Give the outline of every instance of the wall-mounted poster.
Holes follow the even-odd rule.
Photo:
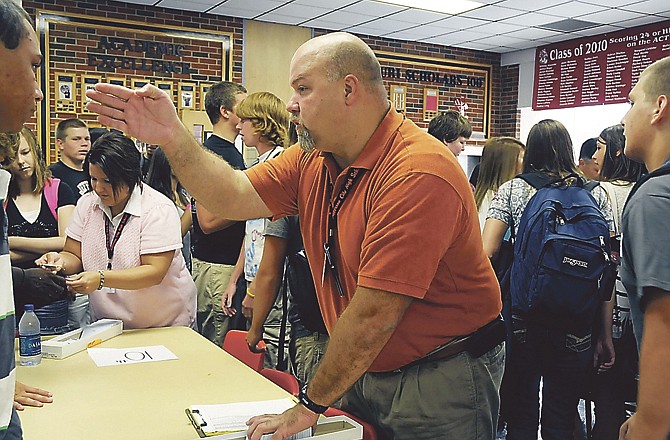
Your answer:
[[[438,103],[439,89],[430,89],[426,88],[424,91],[424,99],[423,103],[424,117],[424,121],[429,121],[433,119],[437,115],[438,109]]]
[[[56,111],[66,113],[75,113],[76,111],[75,107],[76,79],[76,75],[63,73],[55,73],[55,84],[57,93],[56,96]]]
[[[156,87],[166,92],[170,97],[173,102],[174,102],[174,85],[172,81],[156,81],[155,83]]]
[[[179,92],[178,105],[180,110],[185,109],[195,109],[195,97],[196,85],[193,83],[185,83],[179,82]]]
[[[211,84],[204,83],[200,83],[200,110],[205,111],[205,98]]]
[[[117,85],[125,87],[126,85],[126,78],[124,77],[120,77],[110,76],[105,80],[110,84]]]
[[[94,86],[102,80],[102,77],[98,75],[82,75],[81,82],[82,85],[81,90],[81,95],[82,113],[91,113],[87,110],[86,105],[91,100],[86,97],[86,91],[94,88]]]
[[[133,78],[132,80],[131,78],[132,89],[137,89],[141,88],[145,85],[151,82],[149,80],[143,79]]]
[[[406,87],[402,86],[395,85],[391,85],[391,99],[397,111],[405,111],[406,103]]]

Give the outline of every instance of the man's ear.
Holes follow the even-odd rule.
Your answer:
[[[344,95],[346,103],[349,104],[353,103],[361,86],[360,80],[353,74],[350,74],[344,77]]]
[[[656,123],[661,121],[669,116],[668,112],[670,112],[669,108],[670,104],[668,96],[664,95],[659,95],[656,102],[656,108],[654,111],[652,118],[652,124]]]
[[[225,107],[221,106],[220,106],[219,110],[221,117],[225,119],[229,119],[229,112]]]
[[[59,150],[62,150],[63,148],[63,142],[62,140],[57,138],[56,140],[56,144]]]

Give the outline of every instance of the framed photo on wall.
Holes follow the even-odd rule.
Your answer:
[[[174,102],[174,83],[171,81],[156,81],[155,83],[156,87],[166,92],[170,97],[173,102]]]
[[[149,83],[150,83],[150,81],[143,78],[141,79],[137,78],[133,78],[132,80],[131,78],[131,88],[134,89],[138,89]]]
[[[55,86],[56,94],[55,92],[56,112],[63,113],[76,113],[76,74],[60,73],[56,72],[54,75],[55,81]]]
[[[124,77],[110,76],[108,76],[106,80],[109,84],[117,85],[125,87],[126,85],[126,78]]]
[[[211,84],[205,83],[200,83],[200,105],[199,109],[203,111],[205,111],[205,98]]]
[[[391,99],[397,111],[401,112],[405,111],[406,105],[406,87],[397,85],[390,85],[391,93]]]
[[[433,119],[437,114],[438,110],[438,105],[439,89],[430,89],[426,88],[424,91],[424,99],[423,103],[424,117],[424,121],[429,121]]]
[[[196,89],[196,85],[193,83],[186,83],[180,82],[179,85],[178,102],[178,106],[179,110],[188,109],[195,109]]]
[[[91,113],[86,108],[86,104],[91,100],[86,97],[86,90],[93,89],[96,84],[102,81],[102,77],[99,75],[90,75],[86,74],[81,76],[81,97],[82,113]]]

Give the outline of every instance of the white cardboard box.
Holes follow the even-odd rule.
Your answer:
[[[62,359],[84,350],[122,333],[123,329],[123,322],[120,320],[108,319],[101,319],[80,329],[75,330],[42,342],[42,354],[43,358]]]
[[[317,426],[314,433],[309,439],[326,440],[359,440],[363,438],[363,429],[361,425],[347,416],[341,415],[329,417],[320,417],[317,422]],[[234,433],[205,437],[209,440],[246,440],[246,432],[238,432]],[[270,435],[263,435],[262,440],[270,437]]]

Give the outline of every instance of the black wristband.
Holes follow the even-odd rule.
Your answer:
[[[311,411],[317,414],[323,414],[328,408],[328,406],[323,406],[318,404],[314,402],[308,397],[307,392],[307,386],[304,386],[301,390],[299,394],[298,398],[301,404]]]

